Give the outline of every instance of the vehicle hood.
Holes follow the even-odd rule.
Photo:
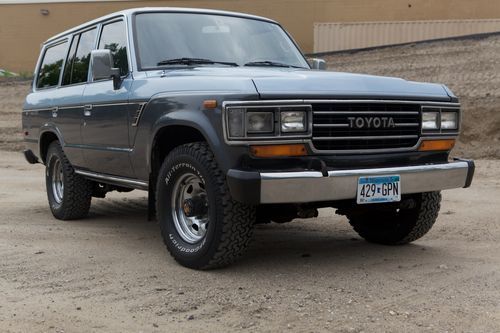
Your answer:
[[[414,82],[396,78],[336,72],[309,70],[253,67],[243,68],[198,67],[189,69],[176,70],[168,72],[165,76],[170,78],[179,77],[186,79],[190,77],[197,77],[191,84],[201,90],[200,82],[206,82],[207,88],[213,92],[214,88],[232,90],[238,87],[248,86],[248,79],[252,82],[256,90],[262,99],[273,99],[280,98],[301,99],[316,98],[320,99],[329,98],[392,99],[404,99],[450,101],[451,96],[447,93],[447,87],[437,84]]]

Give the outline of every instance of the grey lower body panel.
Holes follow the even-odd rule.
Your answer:
[[[454,162],[438,164],[367,169],[341,170],[328,171],[327,175],[317,171],[281,172],[264,172],[260,173],[252,172],[252,177],[240,171],[228,173],[228,181],[231,192],[236,200],[254,204],[303,203],[355,199],[357,195],[358,179],[365,176],[401,175],[401,194],[407,194],[427,192],[466,187],[470,185],[474,170],[474,165],[472,161],[459,160]],[[245,193],[252,190],[260,192],[258,196],[250,196]],[[236,177],[241,181],[233,181]],[[243,186],[242,190],[238,189],[239,186]]]

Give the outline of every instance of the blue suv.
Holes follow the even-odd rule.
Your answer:
[[[32,88],[26,100],[22,119],[26,145],[25,156],[29,163],[43,163],[46,167],[46,182],[49,205],[54,217],[64,220],[83,218],[89,211],[92,197],[103,197],[110,191],[148,190],[150,219],[157,218],[166,247],[180,264],[194,269],[207,269],[231,264],[248,246],[255,223],[288,222],[294,219],[316,217],[319,208],[332,207],[347,217],[354,230],[368,241],[384,244],[406,244],[421,237],[430,230],[438,215],[442,190],[470,186],[474,171],[474,162],[449,158],[460,128],[460,103],[445,85],[411,82],[400,79],[324,71],[326,63],[319,59],[306,59],[289,34],[276,22],[265,18],[231,12],[177,8],[143,8],[118,12],[78,26],[51,38],[43,44]]]

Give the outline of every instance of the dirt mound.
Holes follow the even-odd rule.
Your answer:
[[[500,158],[500,35],[487,37],[445,41],[439,41],[391,47],[366,51],[339,53],[325,57],[328,62],[330,70],[388,76],[400,77],[408,80],[430,82],[445,83],[459,98],[463,108],[462,127],[462,133],[454,154],[465,157],[478,158]]]
[[[28,92],[30,83],[29,81],[21,81],[13,79],[0,79],[0,150],[8,150],[19,151],[23,149],[21,121],[21,112],[23,107],[24,99]]]

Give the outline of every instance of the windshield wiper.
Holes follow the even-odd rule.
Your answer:
[[[278,67],[289,68],[303,68],[305,67],[296,66],[283,63],[279,62],[271,61],[255,61],[253,62],[249,62],[244,65],[245,66],[256,66],[254,67],[261,66]]]
[[[169,59],[161,61],[157,63],[158,66],[169,65],[178,65],[176,64],[186,65],[211,64],[219,64],[231,66],[238,66],[238,64],[236,63],[231,62],[215,61],[209,59],[184,57],[184,58]]]

